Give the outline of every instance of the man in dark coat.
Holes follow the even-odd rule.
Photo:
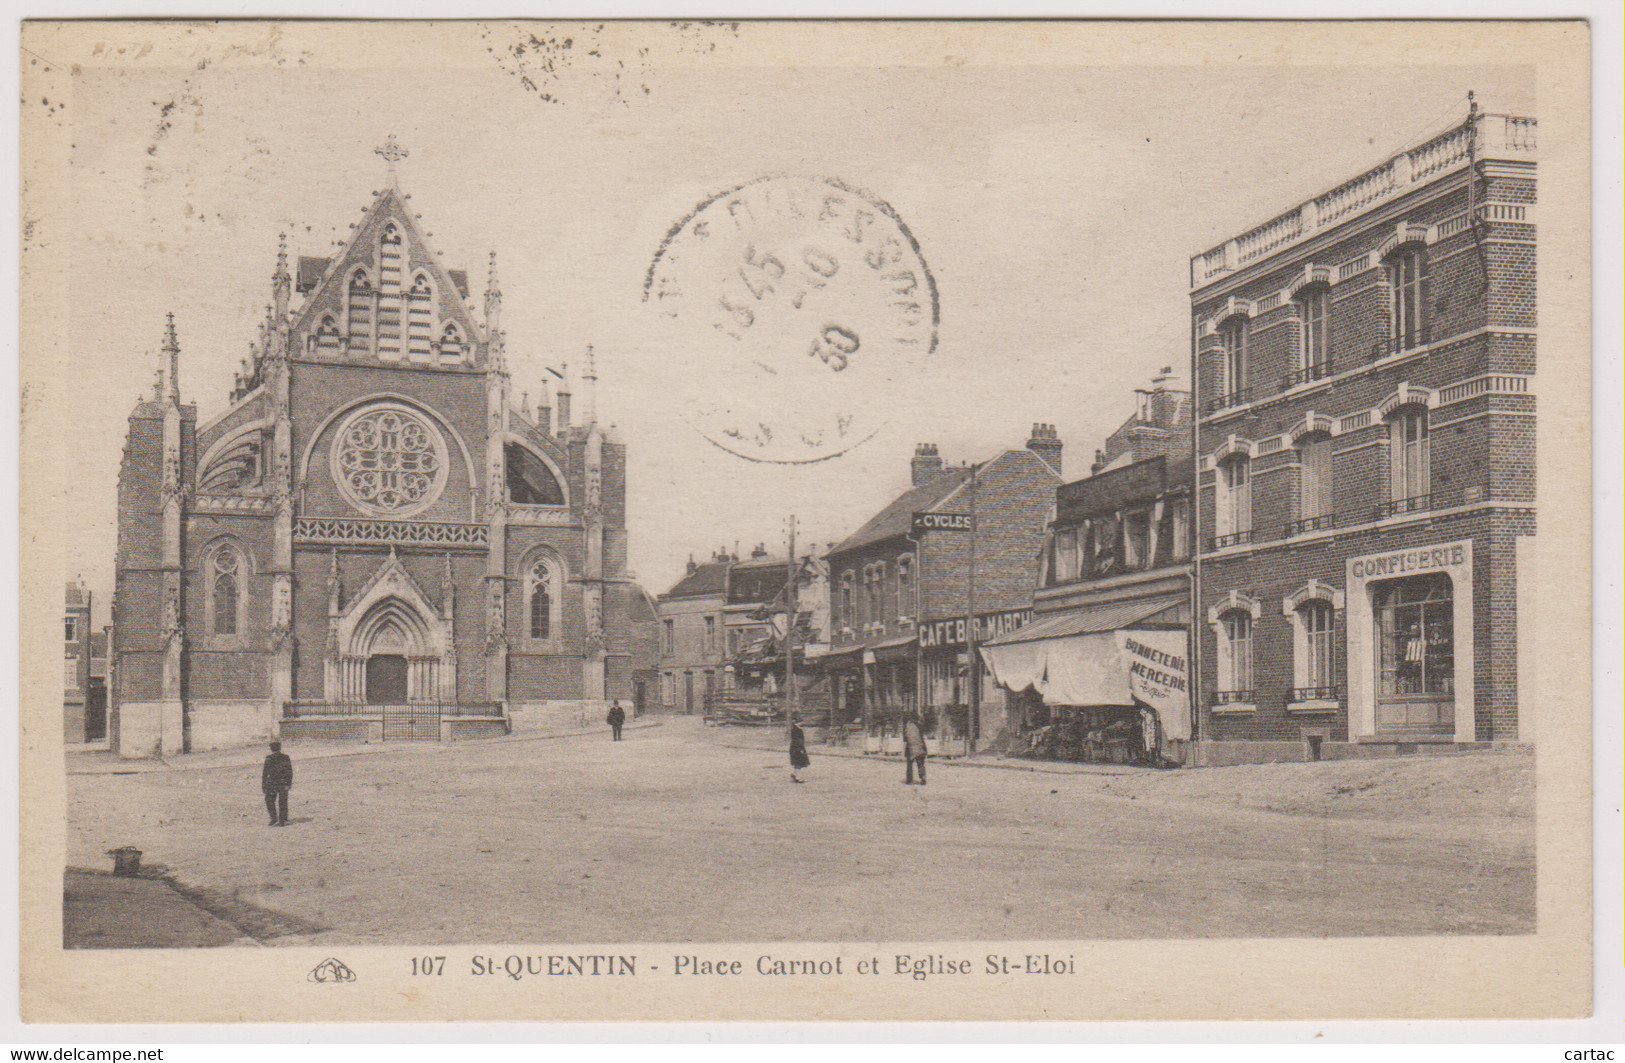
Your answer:
[[[281,751],[281,743],[273,740],[270,744],[271,753],[265,758],[262,774],[262,787],[271,827],[288,825],[288,813],[289,793],[293,779],[293,769],[291,758]]]
[[[913,784],[916,767],[919,775],[919,785],[926,785],[926,774],[925,765],[927,750],[924,735],[916,714],[910,711],[903,724],[904,754],[907,763],[905,785]]]
[[[613,741],[622,741],[622,730],[626,716],[617,699],[612,704],[606,718],[607,722],[612,729]]]
[[[792,770],[791,774],[792,782],[800,784],[804,781],[800,776],[800,772],[810,766],[810,760],[807,751],[804,733],[798,722],[792,719],[790,729],[789,757]]]

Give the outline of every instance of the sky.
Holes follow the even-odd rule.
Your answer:
[[[50,435],[50,501],[71,517],[65,577],[86,580],[103,617],[112,580],[118,462],[130,407],[152,386],[166,312],[176,315],[183,396],[205,421],[225,409],[232,376],[265,313],[279,232],[293,254],[329,255],[388,177],[376,149],[392,134],[408,152],[397,175],[446,267],[468,269],[476,313],[489,252],[496,252],[514,393],[538,397],[554,366],[580,371],[588,344],[596,351],[599,417],[627,442],[630,568],[656,594],[718,548],[781,552],[791,514],[803,549],[840,540],[906,487],[915,443],[935,442],[947,463],[984,459],[1024,443],[1034,422],[1054,424],[1065,447],[1065,478],[1076,480],[1161,366],[1188,367],[1188,259],[1462,120],[1469,89],[1487,110],[1536,114],[1533,73],[1514,48],[1473,37],[1450,55],[1379,28],[1322,26],[1277,39],[1258,28],[1153,31],[1131,24],[910,27],[776,24],[230,24],[167,34],[148,24],[86,24],[24,38],[41,97],[25,100],[25,118],[61,133],[68,162],[24,177],[25,285],[32,251],[65,267],[64,318],[25,350],[25,424],[72,425]],[[888,204],[915,239],[938,292],[937,349],[916,369],[877,382],[878,431],[863,444],[826,461],[794,466],[747,461],[715,445],[689,422],[696,396],[729,396],[738,367],[702,342],[679,343],[643,298],[643,280],[668,231],[710,196],[771,174],[838,180]]]

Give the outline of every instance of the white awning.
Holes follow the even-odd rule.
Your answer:
[[[1185,631],[1121,629],[983,646],[979,650],[997,682],[1011,691],[1035,690],[1049,704],[1083,706],[1148,704],[1157,713],[1166,739],[1191,738]]]

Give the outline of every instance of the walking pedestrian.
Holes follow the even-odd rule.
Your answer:
[[[810,760],[807,752],[804,732],[798,722],[792,718],[790,729],[789,756],[791,768],[791,779],[793,783],[799,784],[804,782],[799,773],[810,766]]]
[[[916,711],[910,710],[903,724],[904,754],[907,763],[905,785],[913,784],[916,767],[919,775],[919,785],[926,785],[926,768],[925,764],[927,752],[925,740]]]
[[[622,741],[622,730],[626,717],[625,713],[617,699],[612,705],[607,715],[606,720],[612,730],[613,741]]]
[[[286,826],[288,822],[289,793],[293,780],[293,769],[291,758],[281,751],[281,742],[272,741],[269,747],[271,751],[264,761],[262,773],[262,788],[269,817],[269,827]]]

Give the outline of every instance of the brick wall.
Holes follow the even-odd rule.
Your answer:
[[[1040,556],[1060,479],[1030,452],[1011,450],[986,465],[978,475],[976,506],[977,521],[975,610],[978,614],[1031,607]],[[922,547],[921,620],[946,619],[965,615],[968,609],[970,536],[967,532],[926,532]],[[970,513],[967,487],[962,489],[942,510]]]
[[[1535,367],[1534,336],[1489,330],[1535,327],[1535,226],[1489,221],[1428,243],[1427,345],[1412,352],[1393,352],[1389,343],[1390,290],[1375,254],[1401,223],[1430,226],[1461,215],[1470,205],[1464,174],[1457,173],[1347,220],[1341,227],[1194,293],[1191,313],[1197,322],[1213,322],[1232,297],[1249,306],[1251,404],[1206,415],[1198,426],[1198,449],[1211,457],[1231,434],[1257,443],[1292,431],[1308,413],[1339,418],[1374,409],[1404,384],[1433,392],[1487,374],[1529,374]],[[1293,623],[1281,611],[1281,601],[1312,578],[1342,590],[1347,557],[1469,537],[1474,543],[1474,638],[1475,704],[1456,709],[1473,712],[1479,735],[1498,740],[1517,737],[1515,539],[1534,532],[1533,517],[1525,511],[1487,506],[1463,513],[1427,515],[1381,531],[1366,528],[1390,494],[1388,425],[1377,415],[1369,424],[1333,434],[1333,506],[1341,530],[1272,546],[1298,514],[1302,472],[1288,438],[1285,450],[1252,456],[1254,545],[1204,557],[1199,617],[1204,691],[1216,683],[1216,641],[1205,614],[1209,605],[1233,589],[1261,600],[1263,612],[1253,631],[1257,712],[1242,717],[1208,716],[1209,739],[1296,740],[1304,727],[1331,725],[1333,741],[1347,735],[1347,693],[1331,716],[1288,715],[1284,708],[1293,680]],[[1494,393],[1467,396],[1430,410],[1429,475],[1436,509],[1486,497],[1522,502],[1535,498],[1535,396]],[[1334,379],[1287,388],[1299,365],[1302,330],[1294,300],[1276,297],[1311,264],[1331,269],[1330,345]],[[1482,181],[1470,202],[1532,203],[1534,182],[1495,174]],[[1219,395],[1220,347],[1214,336],[1200,339],[1198,373],[1204,403]],[[1201,539],[1209,544],[1214,531],[1215,471],[1201,473]],[[1336,636],[1338,675],[1347,677],[1345,617],[1338,614]],[[1364,255],[1367,267],[1342,276],[1342,266]]]

